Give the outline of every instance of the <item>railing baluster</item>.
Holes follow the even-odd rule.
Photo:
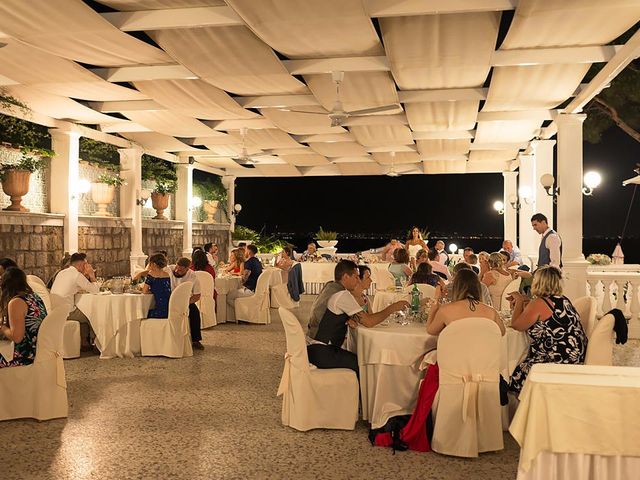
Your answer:
[[[597,308],[598,312],[597,314],[599,318],[602,314],[601,309],[600,295],[598,295],[598,284],[600,281],[598,278],[589,277],[587,281],[589,289],[589,296],[596,298],[597,303],[598,307]]]
[[[603,282],[604,289],[603,296],[603,301],[602,306],[603,314],[611,310],[611,280],[605,279]]]
[[[620,309],[624,314],[626,309],[625,298],[625,286],[627,281],[623,279],[621,280],[616,280],[615,282],[617,289],[617,297],[616,308]]]

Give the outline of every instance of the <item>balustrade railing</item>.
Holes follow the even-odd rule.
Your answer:
[[[629,320],[629,333],[632,338],[640,338],[640,272],[629,268],[628,271],[596,271],[590,270],[587,274],[588,294],[597,299],[597,314],[599,318],[615,307],[620,309]]]

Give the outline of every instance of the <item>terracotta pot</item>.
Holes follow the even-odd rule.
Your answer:
[[[97,204],[98,210],[94,214],[94,216],[112,216],[112,214],[107,211],[107,207],[114,200],[115,194],[115,186],[102,183],[91,183],[91,194],[93,202]]]
[[[214,216],[218,210],[219,206],[219,201],[214,200],[212,201],[203,201],[203,208],[207,215],[206,223],[216,223]]]
[[[157,215],[152,219],[167,220],[167,217],[163,214],[164,210],[168,207],[169,198],[169,194],[161,194],[154,191],[151,196],[152,202],[152,206],[156,211]]]
[[[2,182],[2,190],[10,197],[11,205],[3,209],[7,211],[29,212],[29,209],[21,205],[22,197],[27,194],[29,190],[30,172],[26,170],[18,170],[12,169],[6,171],[4,179]]]

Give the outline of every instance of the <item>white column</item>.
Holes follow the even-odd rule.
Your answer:
[[[72,130],[49,129],[52,140],[52,149],[56,154],[51,160],[50,190],[51,198],[50,202],[51,212],[65,215],[64,225],[63,242],[65,252],[74,253],[78,251],[78,225],[79,195],[76,189],[79,179],[79,143],[80,133]]]
[[[222,181],[223,185],[227,190],[227,206],[228,218],[230,225],[230,230],[234,231],[236,218],[235,220],[234,204],[235,206],[235,181],[236,177],[227,175],[222,177]]]
[[[583,172],[583,140],[582,129],[586,114],[561,114],[557,116],[558,133],[557,138],[558,146],[557,183],[559,190],[557,205],[557,220],[558,232],[562,238],[563,248],[563,272],[565,279],[565,294],[570,298],[575,298],[586,295],[586,274],[588,264],[585,260],[582,251],[583,229],[583,196],[582,192]]]
[[[132,148],[129,149],[118,149],[120,156],[120,174],[126,183],[120,187],[120,216],[124,218],[129,218],[133,221],[130,232],[131,242],[130,261],[131,273],[133,276],[136,271],[136,267],[144,268],[146,257],[142,248],[142,207],[136,203],[141,197],[142,184],[141,175],[141,167],[142,149]]]
[[[191,201],[193,194],[193,166],[188,164],[181,164],[177,166],[178,187],[175,195],[176,205],[176,218],[183,221],[183,256],[191,257],[192,251],[192,224],[193,226]]]
[[[517,196],[517,182],[518,172],[503,172],[503,185],[504,193],[503,197],[504,211],[504,233],[503,240],[510,240],[515,244],[517,244],[517,211],[509,204],[511,196]]]
[[[518,157],[520,162],[519,173],[519,192],[523,187],[528,186],[531,192],[531,197],[527,200],[520,198],[519,223],[519,247],[523,257],[537,257],[539,244],[539,235],[534,232],[531,226],[531,217],[536,211],[536,193],[535,180],[536,168],[535,169],[536,159],[534,155],[520,154]]]
[[[555,140],[535,140],[531,142],[536,159],[536,184],[535,184],[537,212],[542,213],[548,218],[550,227],[555,225],[553,202],[553,197],[548,195],[540,182],[540,178],[545,174],[553,174],[553,164]]]

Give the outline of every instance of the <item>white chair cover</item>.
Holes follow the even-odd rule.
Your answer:
[[[36,347],[36,356],[33,364],[25,366],[9,367],[0,369],[0,420],[6,420],[20,418],[34,418],[40,420],[67,417],[68,411],[67,391],[64,366],[61,353],[63,329],[68,312],[68,307],[61,306],[50,311],[43,321],[38,332]]]
[[[192,282],[184,282],[176,287],[170,296],[169,305],[169,317],[165,319],[159,319],[155,318],[142,320],[140,326],[141,352],[142,356],[164,356],[174,358],[180,358],[193,355],[188,318],[189,301],[191,294]]]
[[[584,297],[580,297],[572,301],[572,303],[578,314],[584,330],[588,338],[590,338],[592,332],[596,325],[597,305],[597,301],[595,297],[585,296]]]
[[[379,270],[378,273],[376,283],[376,288],[380,290],[385,290],[390,287],[395,287],[396,283],[395,282],[395,278],[391,272],[387,270]]]
[[[613,330],[615,319],[613,315],[607,314],[598,321],[588,340],[585,365],[598,365],[609,366],[613,365]]]
[[[356,374],[352,370],[339,368],[333,369],[318,369],[309,365],[304,333],[298,320],[294,314],[280,307],[279,312],[286,335],[287,350],[282,377],[278,391],[278,396],[283,395],[282,412],[282,424],[303,431],[320,428],[354,430],[358,417],[359,388]]]
[[[424,299],[433,298],[435,298],[435,287],[432,286],[427,284],[417,284],[418,291],[419,290],[422,294]],[[406,288],[411,289],[412,289],[414,285],[412,285]]]
[[[255,292],[252,296],[237,298],[234,303],[235,309],[235,315],[236,321],[243,321],[252,323],[267,324],[271,323],[269,301],[270,303],[269,290],[270,272],[262,272],[258,279]]]
[[[76,358],[80,358],[81,342],[80,323],[75,320],[69,320],[64,324],[63,337],[63,342],[62,351],[64,359]],[[45,284],[40,278],[34,275],[27,275],[27,281],[32,290],[41,297],[48,313],[53,309],[50,293]]]
[[[505,288],[501,296],[501,302],[499,306],[493,306],[500,311],[510,310],[510,304],[507,298],[511,292],[518,291],[521,282],[521,278],[516,278],[509,283]]]
[[[499,385],[501,338],[500,330],[494,322],[485,318],[467,318],[453,322],[444,328],[438,339],[437,357],[439,366],[439,380],[438,405],[435,420],[432,448],[439,453],[463,457],[477,457],[479,452],[496,451],[504,448],[503,441]]]
[[[215,285],[215,283],[212,275],[205,271],[196,271],[195,274],[200,286],[201,294],[200,300],[197,303],[200,313],[201,319],[201,328],[204,329],[217,325],[216,311],[213,296]]]
[[[299,302],[294,301],[289,293],[287,284],[281,284],[279,285],[271,286],[271,308],[281,308],[291,309],[299,307]]]

